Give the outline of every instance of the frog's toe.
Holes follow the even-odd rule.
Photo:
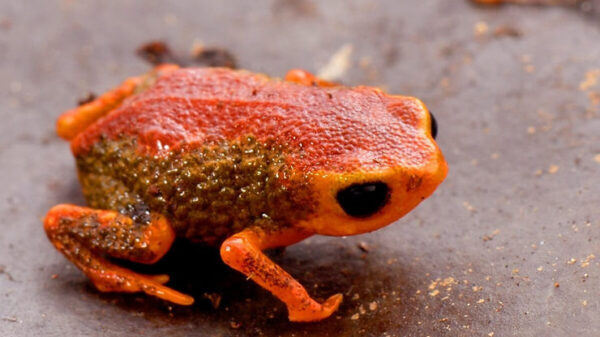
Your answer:
[[[330,314],[336,311],[343,300],[343,295],[340,293],[338,293],[333,295],[325,301],[322,305],[325,311],[328,311],[329,313]]]
[[[289,321],[302,322],[319,321],[327,318],[333,314],[339,307],[343,299],[343,295],[339,293],[329,297],[322,305],[314,301],[307,303],[303,303],[300,305],[293,307],[288,307],[289,316]]]
[[[160,274],[158,275],[150,275],[146,276],[148,277],[155,282],[160,284],[164,284],[168,282],[170,279],[169,275],[165,274]]]
[[[90,270],[86,272],[87,275],[99,291],[106,292],[130,292],[128,293],[141,292],[166,300],[179,305],[191,305],[194,301],[193,297],[179,292],[163,285],[169,280],[168,275],[142,275],[120,267],[109,265],[105,265],[103,270]]]
[[[179,305],[191,305],[195,302],[193,297],[179,292],[170,288],[157,283],[151,282],[143,282],[140,286],[145,293],[162,299]]]

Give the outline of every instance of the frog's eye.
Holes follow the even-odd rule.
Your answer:
[[[389,198],[389,189],[388,185],[382,182],[369,182],[371,183],[353,184],[343,189],[338,192],[336,198],[342,209],[349,215],[355,217],[367,217],[377,212],[385,205]]]
[[[434,139],[436,138],[438,130],[438,127],[437,122],[434,116],[431,111],[429,111],[431,122],[431,134]]]

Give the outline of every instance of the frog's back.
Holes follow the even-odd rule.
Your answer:
[[[140,153],[155,155],[178,148],[201,146],[240,139],[250,135],[261,141],[269,139],[294,151],[289,158],[300,169],[352,170],[361,167],[398,165],[398,160],[424,161],[425,157],[419,159],[420,149],[429,145],[429,140],[411,135],[419,132],[417,124],[422,120],[423,108],[418,101],[398,96],[389,96],[374,88],[366,87],[349,88],[343,87],[324,88],[307,86],[271,79],[263,75],[220,68],[188,68],[175,71],[159,78],[153,86],[126,100],[116,109],[89,127],[72,141],[72,148],[75,155],[85,154],[99,139],[119,139],[125,137],[135,139]],[[385,154],[376,161],[356,155],[362,152],[374,151]]]

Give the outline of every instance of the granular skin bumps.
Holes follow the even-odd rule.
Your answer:
[[[205,144],[232,140],[250,133],[260,142],[271,139],[295,149],[287,160],[303,172],[323,170],[339,173],[383,169],[399,166],[408,167],[421,167],[431,160],[437,150],[428,137],[421,121],[427,119],[427,112],[420,101],[408,97],[387,95],[377,88],[363,87],[348,88],[343,86],[326,88],[279,81],[253,73],[216,68],[178,69],[158,78],[151,87],[123,101],[121,105],[73,139],[71,146],[75,155],[85,154],[103,136],[114,141],[125,135],[136,138],[141,152],[150,155],[162,152],[165,145],[173,149],[192,144]]]
[[[129,216],[120,215],[115,220],[115,226],[102,226],[96,214],[90,214],[74,218],[63,218],[59,221],[58,230],[56,235],[61,237],[61,242],[72,242],[75,236],[78,243],[88,247],[93,251],[101,251],[113,256],[127,256],[136,261],[151,261],[156,259],[152,251],[147,249],[148,243],[144,240],[143,236],[149,222],[145,223],[132,221]],[[86,258],[81,257],[84,262],[90,267],[95,268],[98,266],[92,265],[93,260],[90,256]]]
[[[251,226],[271,230],[287,227],[300,220],[305,219],[314,211],[314,200],[307,177],[293,177],[293,171],[286,161],[286,147],[269,141],[258,142],[250,135],[241,139],[199,146],[183,147],[171,152],[167,151],[153,156],[140,154],[135,139],[130,137],[122,137],[117,140],[103,139],[95,144],[90,151],[77,157],[77,165],[84,194],[90,206],[99,209],[117,210],[137,221],[148,221],[147,215],[149,210],[163,214],[169,219],[178,236],[216,246],[229,236]]]

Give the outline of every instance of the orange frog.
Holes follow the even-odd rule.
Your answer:
[[[319,79],[301,70],[291,70],[283,81],[252,73],[221,68],[180,68],[174,65],[162,65],[145,75],[128,79],[119,86],[90,102],[63,114],[57,122],[57,134],[70,142],[83,192],[90,207],[63,204],[53,207],[45,217],[44,228],[52,244],[89,277],[101,292],[143,292],[183,306],[193,304],[193,298],[165,286],[168,275],[142,275],[109,262],[105,256],[148,264],[156,262],[168,251],[177,236],[219,248],[223,261],[269,291],[286,304],[290,321],[317,321],[328,317],[338,308],[343,296],[337,293],[322,303],[312,299],[303,286],[262,252],[266,249],[294,244],[314,234],[341,236],[370,232],[394,222],[431,195],[447,174],[447,165],[435,141],[436,123],[424,104],[416,98],[387,94],[377,88],[362,86],[349,88]]]

